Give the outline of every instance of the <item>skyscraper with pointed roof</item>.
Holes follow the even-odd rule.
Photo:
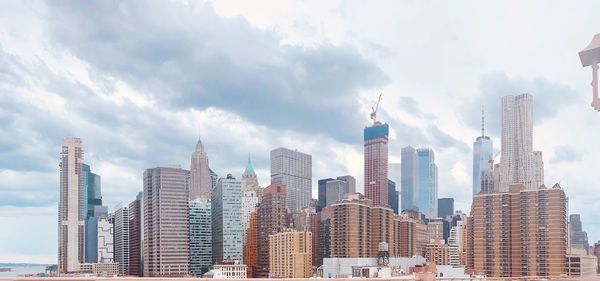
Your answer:
[[[262,188],[258,184],[257,176],[253,168],[252,163],[250,157],[248,157],[247,165],[243,174],[242,175],[241,185],[242,199],[242,227],[243,241],[244,245],[246,244],[248,231],[250,224],[251,214],[255,211],[258,204],[260,203],[262,195]]]
[[[482,108],[482,129],[481,136],[477,137],[475,142],[473,144],[473,186],[472,195],[475,196],[483,190],[484,193],[488,193],[493,191],[493,160],[494,156],[493,149],[493,143],[490,137],[485,135],[484,118],[484,113]]]
[[[211,195],[212,183],[209,166],[208,157],[203,145],[199,138],[195,150],[192,155],[191,160],[191,164],[190,171],[191,175],[190,182],[190,200],[193,200],[197,198],[210,198]]]

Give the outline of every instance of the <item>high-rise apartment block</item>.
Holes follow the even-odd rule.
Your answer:
[[[566,205],[565,194],[561,187],[557,184],[551,188],[543,187],[539,189],[530,190],[523,184],[512,184],[507,192],[475,195],[468,224],[468,240],[469,250],[468,266],[477,273],[493,277],[548,276],[558,276],[565,273],[565,259],[567,251]]]
[[[198,198],[189,202],[189,228],[190,260],[190,274],[193,276],[198,277],[207,272],[212,264],[212,235],[211,204],[209,199],[205,198]]]
[[[128,206],[118,205],[113,215],[114,239],[114,261],[119,263],[119,275],[126,275],[129,271],[129,248],[130,244],[129,237],[129,213]]]
[[[210,198],[213,185],[210,172],[208,156],[200,139],[199,139],[196,146],[195,150],[192,155],[191,159],[190,174],[190,186],[189,195],[191,200],[198,198]]]
[[[432,239],[425,247],[425,257],[428,262],[433,262],[437,265],[449,265],[448,258],[448,246],[444,244],[443,240]]]
[[[257,239],[257,265],[254,271],[254,277],[261,278],[269,277],[269,235],[276,234],[281,232],[290,227],[290,217],[286,206],[287,198],[286,194],[287,190],[286,186],[280,183],[273,183],[263,190],[263,197],[257,211],[258,234]]]
[[[371,126],[364,128],[364,185],[365,197],[372,200],[375,205],[389,206],[388,197],[388,146],[389,128],[388,124],[384,124],[376,122]]]
[[[310,205],[311,198],[312,164],[312,156],[298,151],[285,148],[278,148],[271,151],[270,155],[271,163],[271,183],[280,183],[284,185],[286,189],[286,204],[290,213],[294,213]]]
[[[269,235],[269,256],[271,277],[276,278],[308,278],[312,276],[312,233],[303,231],[287,231],[281,233]]]
[[[429,148],[420,148],[416,150],[418,162],[419,200],[417,205],[419,212],[423,213],[429,218],[433,218],[437,217],[438,182],[438,171],[437,166],[435,163],[434,151]]]
[[[143,193],[139,192],[137,195],[135,200],[130,203],[128,207],[129,211],[129,270],[128,274],[132,276],[143,276],[142,263],[142,237],[143,233],[142,208]]]
[[[84,262],[84,239],[85,235],[84,226],[84,221],[87,210],[84,210],[83,159],[84,155],[81,139],[77,138],[66,138],[62,140],[62,145],[60,169],[60,196],[58,218],[58,273],[74,272],[79,270],[79,264]]]
[[[401,155],[401,210],[418,210],[417,205],[419,201],[419,185],[418,160],[416,151],[412,146],[408,146],[401,149]]]
[[[217,186],[213,189],[211,202],[212,238],[212,256],[213,264],[217,264],[227,260],[231,260],[241,262],[243,261],[242,222],[241,181],[228,174],[226,178],[219,179]]]
[[[144,249],[143,268],[145,277],[181,277],[189,274],[189,225],[188,209],[189,191],[190,171],[179,168],[159,167],[148,169],[144,172],[143,203],[143,227]]]

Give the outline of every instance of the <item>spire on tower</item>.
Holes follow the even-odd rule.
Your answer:
[[[255,172],[252,166],[251,160],[250,156],[248,156],[248,160],[247,165],[243,174],[246,175],[251,175],[255,174]]]
[[[482,137],[484,137],[485,136],[484,131],[485,127],[484,118],[484,107],[482,104]]]

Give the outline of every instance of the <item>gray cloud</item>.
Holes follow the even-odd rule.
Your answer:
[[[561,163],[577,162],[582,160],[583,159],[583,155],[573,147],[569,145],[563,145],[555,147],[554,156],[551,162],[556,164]]]
[[[223,19],[216,16],[208,3],[194,4],[192,9],[172,2],[69,2],[48,7],[50,20],[49,32],[57,45],[66,47],[77,56],[101,71],[118,77],[173,108],[205,108],[212,106],[232,111],[253,122],[276,128],[322,133],[348,142],[359,140],[361,119],[358,115],[357,95],[360,90],[379,87],[388,81],[387,76],[371,61],[360,55],[356,48],[348,45],[338,46],[323,44],[314,47],[282,46],[277,33],[253,29],[243,18]]]
[[[517,95],[525,93],[531,94],[534,99],[534,123],[537,124],[542,121],[552,117],[559,113],[560,109],[573,103],[581,97],[575,90],[563,84],[550,81],[542,77],[509,77],[505,72],[494,72],[482,76],[479,83],[480,92],[468,98],[463,104],[460,109],[459,116],[466,125],[476,129],[481,129],[481,107],[485,106],[486,124],[486,133],[495,136],[499,136],[500,132],[501,118],[501,97],[507,95]]]

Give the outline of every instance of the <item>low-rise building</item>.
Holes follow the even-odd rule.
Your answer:
[[[203,278],[226,279],[247,279],[247,269],[246,265],[231,261],[224,261],[223,264],[214,265],[212,269],[203,275]]]
[[[117,276],[119,273],[119,263],[115,262],[103,262],[99,263],[83,263],[79,264],[79,273],[88,273],[93,274],[97,276],[104,276],[108,277]]]
[[[323,258],[322,275],[323,278],[348,278],[353,276],[353,268],[359,268],[374,267],[378,266],[377,260],[376,256],[371,258]],[[400,276],[410,274],[410,268],[420,265],[426,264],[425,258],[421,256],[416,256],[412,257],[390,257],[388,266],[390,269],[392,276]]]

